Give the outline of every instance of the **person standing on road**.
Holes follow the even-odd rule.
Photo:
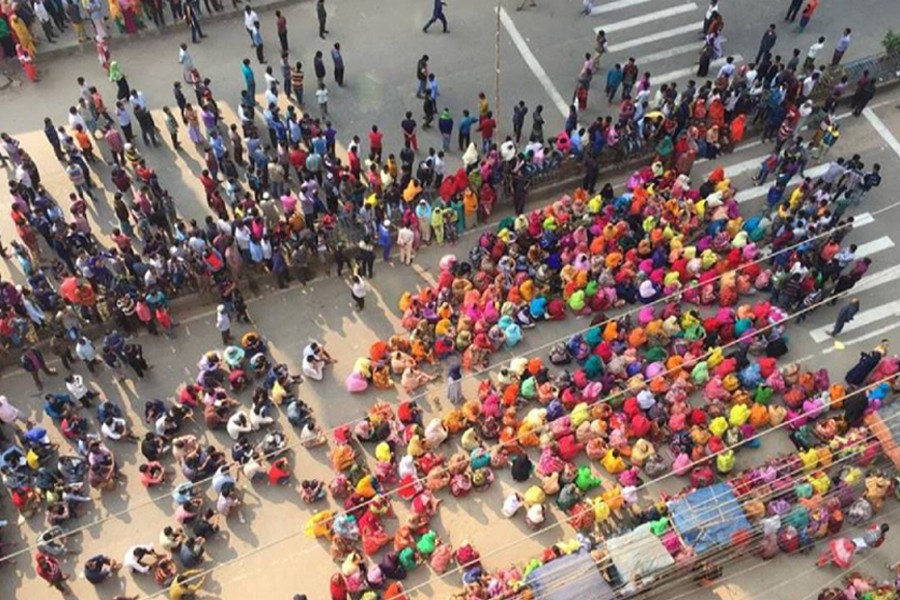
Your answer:
[[[429,55],[423,55],[417,63],[416,72],[417,86],[416,98],[423,98],[427,87],[429,71],[428,73],[428,67]]]
[[[287,20],[279,10],[276,10],[275,17],[276,15],[276,29],[279,40],[282,53],[287,53],[289,50],[287,28]]]
[[[253,37],[254,23],[258,22],[258,15],[249,4],[245,7],[243,16],[245,28],[251,41],[251,45],[253,45]],[[193,3],[189,0],[185,4],[190,7]]]
[[[544,135],[543,131],[544,119],[542,113],[544,107],[540,104],[536,106],[532,116],[532,129],[530,137],[530,141],[544,143]]]
[[[328,117],[328,92],[325,84],[321,83],[318,90],[316,92],[316,98],[322,117]]]
[[[334,66],[334,76],[335,80],[340,87],[343,87],[344,83],[344,61],[342,56],[340,43],[335,43],[331,51],[331,55]]]
[[[460,152],[466,152],[471,141],[471,128],[478,120],[472,117],[467,109],[463,110],[462,117],[459,123],[458,136],[458,144]]]
[[[443,11],[444,7],[447,3],[442,0],[434,0],[433,12],[430,20],[425,25],[422,30],[423,32],[427,33],[430,26],[437,21],[441,21],[443,28],[443,33],[449,33],[448,23]]]
[[[788,10],[784,19],[785,21],[794,22],[798,13],[799,13],[803,0],[790,0]]]
[[[255,103],[256,87],[255,80],[255,76],[250,65],[250,59],[246,58],[242,62],[241,70],[245,85],[245,88],[247,92],[247,96],[250,101]]]
[[[406,111],[404,120],[401,123],[401,127],[403,134],[404,143],[408,143],[410,147],[414,152],[418,152],[418,144],[416,132],[417,124],[411,111]]]
[[[517,144],[519,144],[521,140],[521,136],[525,121],[525,118],[528,112],[528,108],[525,104],[524,100],[520,100],[518,104],[514,106],[512,119],[514,132],[514,137]]]
[[[871,77],[869,71],[865,70],[861,78],[857,81],[856,90],[852,99],[853,115],[859,117],[864,109],[875,93],[876,89],[876,85],[875,78]]]
[[[320,85],[324,84],[324,80],[326,76],[326,70],[322,52],[317,50],[314,56],[314,71],[318,81],[319,86]]]
[[[639,72],[634,57],[629,57],[625,66],[622,70],[622,99],[631,99],[631,92],[637,80]]]
[[[259,63],[262,64],[267,63],[264,54],[264,44],[259,21],[255,21],[253,24],[253,28],[251,36],[256,53],[257,58]]]
[[[304,76],[301,62],[297,61],[294,67],[291,71],[291,87],[296,99],[297,105],[303,106]]]
[[[809,48],[803,65],[803,70],[807,71],[811,69],[815,66],[815,61],[818,55],[825,46],[825,36],[820,36],[817,41],[812,44]]]
[[[325,0],[317,0],[316,8],[316,12],[319,26],[319,35],[321,39],[325,39],[325,35],[330,32],[326,29],[327,13],[325,6]]]
[[[231,340],[231,319],[227,312],[224,303],[217,306],[216,322],[215,320],[216,328],[220,333],[223,344],[229,345]]]
[[[609,69],[607,74],[605,92],[608,100],[608,104],[612,106],[619,87],[623,80],[623,70],[620,64],[616,63],[613,68]]]
[[[757,55],[755,61],[758,65],[767,52],[770,52],[776,43],[777,40],[776,25],[771,23],[768,28],[761,38]]]
[[[854,297],[846,304],[842,307],[838,313],[832,330],[828,331],[827,334],[832,337],[835,337],[840,334],[846,324],[852,320],[858,312],[860,308],[860,302],[858,298]]]
[[[184,19],[190,28],[192,43],[200,43],[202,38],[207,37],[203,33],[200,25],[199,16],[192,2],[186,2],[184,9]]]
[[[709,26],[714,17],[719,14],[718,5],[718,0],[711,0],[707,10],[705,14],[703,25],[703,30],[701,33],[701,37],[705,37],[709,31]]]
[[[851,42],[851,28],[845,28],[835,47],[832,59],[831,65],[836,66],[840,63]]]

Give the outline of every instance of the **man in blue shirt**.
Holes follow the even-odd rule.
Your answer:
[[[463,115],[459,123],[458,137],[459,149],[461,152],[465,152],[469,145],[471,140],[471,126],[476,123],[478,120],[471,116],[468,110],[464,110]]]
[[[264,52],[263,40],[259,22],[255,21],[253,24],[253,29],[251,33],[251,36],[256,53],[258,61],[261,64],[266,63]]]
[[[443,12],[443,8],[447,4],[442,0],[434,0],[433,15],[423,28],[423,32],[427,33],[430,26],[434,24],[437,21],[441,21],[443,28],[443,33],[449,33],[448,24],[447,20]]]

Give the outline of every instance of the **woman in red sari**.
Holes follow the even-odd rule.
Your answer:
[[[37,70],[34,64],[34,57],[20,44],[16,44],[16,50],[18,59],[28,79],[33,82],[39,81]]]

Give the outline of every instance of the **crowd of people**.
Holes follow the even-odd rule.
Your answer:
[[[790,385],[774,360],[787,352],[786,323],[836,302],[844,302],[871,265],[847,239],[854,217],[844,214],[881,183],[880,167],[840,156],[818,180],[803,176],[808,161],[822,159],[841,135],[833,111],[849,85],[843,80],[814,103],[821,72],[814,60],[783,62],[767,48],[756,65],[725,63],[714,81],[654,87],[633,61],[608,69],[605,94],[611,104],[622,90],[617,115],[579,124],[606,40],[602,31],[581,70],[570,116],[561,132],[546,138],[542,106],[533,107],[527,143],[520,144],[529,109],[522,101],[513,109],[512,134],[502,141],[485,94],[455,122],[450,108],[439,109],[439,84],[424,55],[415,69],[426,129],[436,120],[443,146],[419,153],[417,119],[409,112],[401,122],[404,144],[396,156],[386,151],[379,126],[348,144],[346,161],[337,157],[337,131],[328,116],[325,61],[320,51],[313,63],[320,117],[303,110],[305,73],[280,35],[280,65],[265,67],[265,102],[260,104],[250,59],[242,61],[243,93],[236,123],[225,122],[209,79],[203,77],[185,43],[178,54],[183,76],[160,120],[108,51],[98,56],[116,93],[112,103],[83,76],[63,126],[46,117],[43,131],[73,189],[62,203],[41,184],[41,169],[14,137],[0,134],[16,233],[7,250],[27,279],[26,286],[0,280],[0,340],[42,391],[49,380],[57,391],[44,395],[43,412],[73,449],[65,451],[13,401],[0,398],[0,434],[15,432],[15,442],[2,454],[2,475],[15,507],[24,518],[43,518],[34,567],[46,582],[65,592],[66,527],[91,501],[88,490],[112,490],[122,483],[116,444],[140,444],[139,480],[149,488],[173,481],[174,522],[152,543],[133,546],[121,560],[101,554],[84,560],[85,578],[98,585],[122,570],[150,575],[176,599],[196,592],[204,582],[205,549],[229,517],[243,518],[237,478],[294,486],[288,436],[275,423],[282,410],[305,448],[331,442],[332,481],[300,479],[298,494],[311,508],[330,497],[340,509],[319,509],[307,525],[309,535],[328,538],[332,557],[342,565],[331,581],[331,597],[405,598],[401,581],[423,563],[444,574],[456,561],[469,599],[500,597],[520,589],[522,578],[484,568],[474,545],[441,540],[433,528],[445,487],[457,499],[489,485],[507,465],[515,482],[541,481],[504,501],[503,513],[510,518],[524,507],[526,524],[539,529],[551,495],[580,530],[588,493],[599,488],[601,472],[620,481],[602,499],[611,510],[634,505],[641,472],[689,474],[695,462],[714,455],[718,476],[728,476],[735,463],[729,448],[766,427],[812,420],[842,401],[848,427],[885,399],[867,387],[893,377],[899,366],[885,342],[863,356],[845,377],[850,395],[821,381]],[[231,321],[251,322],[241,285],[267,272],[279,287],[308,280],[317,264],[349,271],[352,297],[361,311],[379,246],[384,260],[409,262],[422,244],[454,244],[466,229],[489,218],[505,194],[516,212],[480,238],[468,255],[444,257],[437,285],[400,298],[403,332],[378,343],[352,365],[345,383],[349,392],[399,387],[413,399],[438,376],[433,367],[447,361],[450,411],[429,421],[415,400],[373,406],[362,419],[326,434],[295,390],[303,379],[320,380],[334,360],[319,343],[305,347],[299,374],[272,360],[264,337],[251,330],[234,343]],[[168,310],[173,297],[189,292],[215,296],[223,347],[203,355],[195,379],[178,388],[174,402],[146,401],[144,434],[132,430],[120,406],[94,392],[89,378],[102,366],[120,380],[151,370],[133,333],[175,336],[178,324]],[[715,158],[741,141],[750,118],[777,144],[756,175],[760,185],[774,175],[765,212],[745,217],[739,212],[735,188],[720,168],[698,186],[689,178],[696,157]],[[159,145],[163,127],[176,151],[186,138],[204,157],[199,178],[210,213],[202,221],[186,218],[141,149]],[[492,367],[495,353],[514,348],[529,327],[575,315],[593,318],[592,327],[551,349],[548,361],[519,359],[479,384],[476,397],[462,391],[466,373]],[[581,190],[530,212],[525,205],[530,178],[569,159],[579,160],[586,171]],[[653,164],[634,173],[623,195],[607,184],[597,191],[601,158],[619,161],[653,148]],[[233,447],[202,444],[191,430],[201,410],[206,428],[224,430]],[[409,503],[412,516],[392,534],[387,530],[392,494]],[[109,201],[118,222],[104,237],[93,219],[94,203]],[[261,64],[266,61],[256,13],[247,7],[244,23]],[[862,111],[875,85],[867,73],[857,85],[853,110]],[[119,1],[123,32],[141,26],[133,7]],[[722,22],[713,10],[703,31],[712,50]],[[338,86],[345,75],[340,43],[330,54]],[[463,165],[453,173],[446,165],[455,134]],[[66,374],[52,368],[37,342],[42,338]],[[357,444],[374,444],[374,467],[363,461]],[[15,19],[25,20],[18,3],[8,21],[23,49]],[[708,402],[694,410],[686,399],[696,391]],[[635,306],[630,317],[606,318],[622,306]],[[457,434],[461,452],[438,448]],[[74,28],[78,4],[62,6]],[[145,1],[140,9],[158,17],[162,8]],[[601,467],[575,465],[582,452]],[[212,504],[199,484],[211,481]],[[183,5],[187,19],[200,3]],[[320,36],[327,33],[322,5]]]

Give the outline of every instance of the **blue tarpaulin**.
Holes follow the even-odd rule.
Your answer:
[[[699,489],[681,498],[671,501],[668,505],[674,527],[685,543],[693,548],[698,553],[702,553],[715,546],[729,544],[734,534],[741,530],[749,530],[751,526],[732,488],[728,484],[721,483]]]
[[[610,587],[602,577],[594,560],[588,552],[580,552],[553,560],[531,572],[524,581],[529,585],[536,600],[581,600],[587,598],[594,600],[613,600],[615,595]]]

